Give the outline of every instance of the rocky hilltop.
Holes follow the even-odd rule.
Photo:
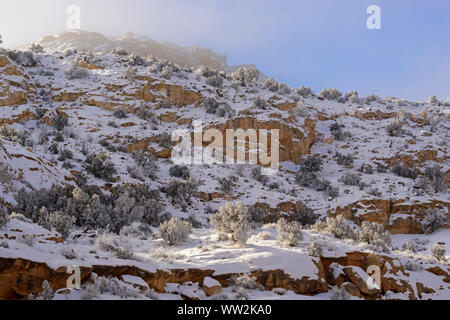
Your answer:
[[[123,298],[181,298],[188,299],[233,298],[331,299],[449,299],[449,198],[450,168],[448,151],[450,107],[434,97],[424,103],[374,95],[360,97],[356,91],[343,94],[334,88],[315,93],[307,87],[293,89],[271,78],[262,82],[259,72],[253,68],[228,69],[225,57],[208,50],[176,47],[129,35],[115,39],[92,33],[72,32],[44,38],[29,51],[0,51],[0,299],[43,298],[103,299],[115,294]],[[248,164],[222,164],[174,165],[169,157],[175,145],[170,136],[175,129],[184,129],[193,134],[194,121],[202,121],[203,128],[226,134],[227,129],[279,130],[280,166],[276,175],[263,176],[261,166]],[[67,290],[67,264],[81,267],[82,290]]]

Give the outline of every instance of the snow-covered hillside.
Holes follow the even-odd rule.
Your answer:
[[[68,49],[85,45],[56,38],[46,38],[41,41],[46,53],[0,52],[0,183],[0,272],[0,298],[24,298],[42,291],[42,283],[46,279],[53,290],[63,290],[52,298],[208,299],[212,298],[287,299],[449,299],[450,205],[448,187],[450,181],[449,138],[450,106],[433,98],[426,102],[413,102],[391,97],[383,98],[373,95],[364,98],[353,92],[343,95],[333,88],[314,94],[307,86],[294,90],[272,79],[261,82],[257,70],[242,68],[234,72],[219,71],[206,67],[182,67],[170,61],[128,52],[125,39],[120,44],[109,39],[106,47],[87,47],[95,52]],[[227,164],[174,165],[170,158],[174,144],[169,137],[175,129],[193,130],[193,121],[202,121],[205,129],[212,128],[224,133],[229,129],[278,129],[280,133],[280,169],[274,176],[263,176],[259,166]],[[82,290],[65,290],[68,275],[64,269],[68,264],[82,267]],[[371,266],[380,269],[380,286],[370,287]],[[194,59],[181,50],[182,59]]]

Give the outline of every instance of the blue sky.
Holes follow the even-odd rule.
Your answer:
[[[196,45],[209,48],[228,55],[230,64],[252,63],[268,75],[295,87],[302,85],[310,86],[316,91],[333,86],[344,92],[356,89],[363,95],[370,93],[416,99],[425,99],[433,93],[444,99],[450,96],[450,2],[446,0],[228,0],[70,0],[43,0],[37,1],[17,0],[2,4],[0,15],[0,32],[3,36],[6,47],[34,41],[45,35],[57,33],[65,29],[67,16],[65,10],[69,4],[80,5],[82,13],[82,29],[101,32],[110,35],[120,35],[128,31],[149,36],[157,40],[165,40],[184,45]],[[366,8],[374,4],[380,6],[382,30],[368,30],[366,26]]]

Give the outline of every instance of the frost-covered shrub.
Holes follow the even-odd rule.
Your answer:
[[[297,93],[301,96],[305,98],[312,96],[313,93],[310,87],[309,87],[302,86],[297,89]]]
[[[223,104],[217,108],[217,109],[215,114],[220,117],[225,117],[225,116],[231,119],[232,118],[235,116],[235,111],[227,104]]]
[[[281,244],[285,244],[291,246],[297,246],[303,239],[302,228],[300,223],[295,221],[289,223],[286,219],[282,218],[277,221],[277,233],[278,231],[277,241]]]
[[[448,221],[448,217],[446,213],[445,212],[434,209],[429,209],[426,213],[424,218],[422,222],[422,229],[425,234],[431,234],[442,227],[446,226]]]
[[[351,186],[356,186],[360,185],[361,181],[361,177],[359,175],[352,173],[346,173],[338,180],[342,182],[346,185]]]
[[[113,116],[120,119],[128,118],[127,113],[124,109],[120,108],[118,108],[113,111]]]
[[[181,220],[177,218],[172,218],[172,219],[161,224],[159,228],[159,231],[162,238],[168,245],[173,246],[182,243],[186,241],[192,229],[192,225],[188,222]]]
[[[256,69],[252,68],[248,68],[240,67],[237,71],[233,72],[230,76],[232,80],[236,81],[238,83],[242,86],[251,86],[257,84],[259,77],[260,72]]]
[[[386,130],[387,134],[391,137],[397,137],[404,133],[404,131],[402,128],[402,123],[398,121],[393,121],[393,122],[389,124],[386,128]]]
[[[247,274],[242,274],[244,275],[235,276],[237,275],[232,276],[231,281],[232,290],[233,292],[237,292],[241,289],[250,290],[258,290],[263,291],[264,287],[260,284],[257,283],[257,279]]]
[[[276,80],[272,78],[269,78],[265,80],[264,85],[265,88],[273,92],[277,92],[279,89],[279,84]]]
[[[232,189],[234,185],[238,180],[239,179],[235,176],[231,175],[229,177],[221,178],[219,180],[220,187],[222,191],[227,193],[232,191]]]
[[[19,65],[26,67],[32,67],[36,66],[39,61],[38,57],[33,54],[32,52],[28,51],[20,51],[14,50],[8,52],[9,57],[15,62]]]
[[[427,167],[425,170],[423,178],[425,185],[430,187],[432,188],[434,192],[438,193],[439,192],[443,192],[447,190],[447,187],[445,179],[445,173],[441,171],[439,165],[435,165],[432,167]]]
[[[86,165],[86,170],[98,178],[104,179],[105,181],[112,182],[115,180],[113,175],[117,172],[114,163],[111,161],[109,156],[105,152],[101,152],[97,154],[91,154],[87,156],[85,161]]]
[[[353,297],[344,289],[346,288],[340,287],[342,288],[334,287],[330,294],[330,300],[349,300]]]
[[[88,284],[84,286],[81,292],[80,300],[92,300],[99,299],[101,294],[106,294],[121,298],[122,299],[137,299],[141,297],[139,289],[134,288],[130,285],[124,283],[116,278],[96,277],[93,284]]]
[[[430,96],[428,100],[428,104],[431,105],[440,105],[440,102],[438,98],[434,95],[432,96]]]
[[[207,77],[206,84],[214,87],[221,88],[223,84],[223,78],[219,75],[215,75],[208,78]]]
[[[163,77],[165,79],[170,79],[172,77],[174,70],[172,66],[170,65],[165,65],[161,71],[161,77]]]
[[[321,244],[317,242],[313,241],[308,249],[308,254],[312,256],[319,257],[322,255],[323,251]]]
[[[30,46],[29,50],[35,54],[39,54],[44,53],[44,48],[38,43],[34,43]]]
[[[84,79],[88,77],[89,75],[89,71],[84,68],[79,67],[77,63],[73,63],[65,72],[65,74],[69,80],[78,79]]]
[[[350,154],[344,155],[338,152],[337,152],[335,156],[334,156],[338,164],[344,166],[350,166],[353,164],[354,160],[352,155]]]
[[[374,94],[368,94],[365,99],[366,102],[369,103],[374,102],[381,101],[381,98],[378,96]]]
[[[132,260],[134,256],[131,250],[131,245],[128,238],[123,236],[119,237],[114,236],[108,233],[101,233],[97,235],[95,241],[95,245],[101,250],[107,251],[113,253],[117,258],[125,260]]]
[[[125,77],[129,79],[132,79],[136,77],[137,73],[137,69],[132,67],[133,66],[129,66],[125,72]]]
[[[301,172],[300,170],[300,172],[296,174],[295,181],[298,184],[303,187],[308,187],[316,181],[317,177],[318,176],[314,173],[310,172]]]
[[[376,223],[371,223],[367,221],[364,221],[361,227],[362,229],[359,234],[359,241],[363,242],[368,243],[373,250],[383,252],[389,252],[392,247],[392,243],[389,231],[385,231],[383,225]]]
[[[190,175],[190,171],[188,167],[179,165],[173,165],[169,170],[169,172],[170,176],[175,177],[182,178],[186,180],[189,179]]]
[[[215,114],[219,106],[219,103],[213,98],[209,97],[202,102],[202,107],[205,108],[205,111],[210,114]]]
[[[350,136],[350,134],[349,132],[345,132],[341,129],[345,128],[345,125],[335,122],[330,125],[330,132],[334,138],[334,139],[338,141],[342,141],[346,139],[346,138]]]
[[[153,114],[152,113],[147,105],[143,104],[136,110],[136,114],[140,119],[144,120],[148,120],[151,119]]]
[[[445,260],[446,250],[444,245],[440,244],[435,244],[430,250],[433,256],[434,257],[438,260],[440,261],[444,261]]]
[[[307,227],[308,227],[316,223],[319,216],[320,215],[314,214],[314,212],[305,205],[302,204],[298,209],[295,209],[291,216],[292,221],[294,221],[299,222],[302,226]]]
[[[215,214],[211,216],[210,223],[214,226],[217,233],[232,234],[231,240],[243,246],[247,241],[249,237],[250,233],[250,227],[248,213],[248,208],[240,202],[236,203],[228,203],[223,206],[219,208],[219,213]]]
[[[268,182],[268,178],[266,175],[262,174],[262,170],[260,166],[255,166],[251,171],[251,177],[255,180],[260,182],[264,185]]]
[[[408,260],[404,265],[404,267],[406,271],[414,272],[418,272],[423,271],[423,267],[416,263]]]
[[[58,156],[58,161],[62,161],[63,162],[69,159],[69,160],[73,158],[73,155],[72,151],[68,150],[69,149],[65,149],[61,151],[59,157]]]
[[[345,101],[352,103],[359,103],[360,101],[358,93],[358,91],[350,91],[345,94]]]
[[[163,132],[158,138],[158,145],[163,148],[170,148],[172,145],[172,139],[170,134],[166,132]]]
[[[328,88],[330,89],[325,89],[321,91],[318,95],[319,98],[322,98],[328,100],[336,100],[341,97],[342,97],[342,93],[338,90],[333,88]]]
[[[156,173],[158,169],[158,165],[156,157],[154,154],[149,154],[142,151],[133,152],[132,156],[136,163],[136,166],[130,168],[132,172],[129,173],[136,178],[142,180],[145,178],[156,179]]]
[[[180,207],[184,207],[191,202],[191,198],[196,194],[199,183],[192,179],[187,180],[189,181],[181,181],[173,180],[168,184],[161,189],[167,196],[171,197],[173,203],[182,206]]]
[[[46,280],[44,280],[42,284],[42,289],[43,289],[36,298],[36,300],[53,300],[54,296],[54,292],[51,287],[48,281]]]
[[[260,226],[263,222],[266,216],[267,216],[265,211],[260,207],[252,206],[253,207],[249,207],[248,214],[249,220],[254,224]]]
[[[60,211],[50,212],[43,206],[40,210],[33,215],[33,222],[34,222],[49,230],[55,229],[59,233],[60,233],[62,238],[65,239],[69,236],[71,227],[75,222],[75,218],[64,212]]]
[[[26,146],[30,144],[29,139],[28,141],[29,135],[27,132],[19,130],[6,126],[0,126],[0,138],[13,142],[18,143],[23,146]]]
[[[0,229],[1,229],[7,224],[8,220],[8,216],[6,207],[4,205],[0,204]]]
[[[419,173],[415,170],[408,167],[404,165],[397,164],[392,167],[392,172],[398,176],[406,178],[415,179],[417,178],[418,174]]]
[[[262,98],[258,96],[254,99],[253,104],[255,108],[265,110],[269,107],[268,106],[267,101]]]
[[[312,226],[312,230],[319,232],[327,232],[331,233],[335,237],[341,239],[350,239],[357,240],[357,234],[354,227],[350,223],[349,221],[342,216],[338,216],[335,218],[331,217],[327,217],[324,222],[321,221]]]
[[[316,156],[309,156],[304,160],[302,161],[301,166],[301,172],[312,172],[316,173],[321,171],[322,170],[323,160]]]
[[[133,53],[128,57],[128,61],[130,65],[135,66],[143,66],[147,65],[146,61],[141,57],[137,55],[134,53]]]
[[[120,47],[118,47],[114,49],[110,52],[113,54],[120,56],[128,56],[128,52],[124,49]]]
[[[372,188],[367,192],[370,196],[371,195],[375,197],[379,197],[378,198],[382,196],[382,192],[377,188]]]

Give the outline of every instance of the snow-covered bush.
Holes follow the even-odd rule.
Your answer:
[[[430,96],[428,100],[428,104],[431,105],[435,105],[439,106],[440,104],[440,102],[438,98],[434,95],[432,96]]]
[[[38,43],[33,43],[29,48],[29,50],[35,54],[39,54],[44,53],[44,48]]]
[[[378,96],[374,94],[368,94],[365,99],[366,102],[369,103],[374,102],[381,101],[381,98]]]
[[[360,103],[359,94],[358,96],[358,91],[350,91],[345,94],[345,101],[352,103]]]
[[[302,227],[300,223],[295,221],[289,222],[284,218],[280,218],[277,223],[277,231],[278,233],[277,240],[280,244],[292,246],[297,246],[303,240]]]
[[[29,138],[29,134],[27,132],[19,130],[6,126],[0,126],[0,138],[13,142],[18,143],[23,146],[26,146],[30,144]]]
[[[170,148],[172,145],[172,139],[170,134],[166,132],[163,132],[158,138],[158,145],[163,148]]]
[[[131,260],[134,256],[131,250],[131,245],[128,238],[123,236],[117,237],[109,233],[101,233],[97,235],[95,241],[95,245],[101,250],[113,253],[117,258],[125,260]]]
[[[172,77],[174,70],[172,66],[170,65],[165,65],[161,71],[161,77],[163,77],[165,79],[170,79]]]
[[[113,176],[117,171],[114,164],[110,159],[110,157],[103,151],[97,154],[91,154],[87,156],[85,160],[86,166],[86,170],[95,176],[109,182],[114,182],[114,178]]]
[[[317,179],[317,175],[315,173],[306,171],[307,172],[303,172],[301,171],[296,174],[295,181],[298,184],[303,187],[308,187]]]
[[[186,207],[191,202],[191,198],[196,194],[199,183],[192,179],[187,180],[189,181],[181,181],[173,180],[168,184],[161,189],[169,197],[171,197],[173,203],[182,207]]]
[[[0,229],[1,229],[7,224],[8,220],[8,216],[6,207],[0,203]]]
[[[43,289],[36,298],[36,300],[53,300],[54,296],[54,292],[51,287],[48,281],[46,280],[44,280],[42,284],[42,289]]]
[[[268,107],[267,101],[262,98],[258,96],[258,97],[255,98],[253,102],[253,106],[258,109],[266,110]]]
[[[106,294],[121,298],[122,299],[135,299],[142,298],[139,289],[131,287],[132,286],[121,281],[116,278],[95,277],[93,284],[86,284],[82,289],[80,295],[80,300],[92,300],[99,299],[101,294]]]
[[[231,240],[243,246],[247,241],[249,237],[251,228],[249,222],[248,212],[248,208],[240,202],[234,203],[227,203],[223,206],[219,208],[219,213],[215,214],[211,216],[210,223],[214,226],[217,233],[232,234]]]
[[[262,174],[262,171],[260,166],[256,166],[252,168],[251,173],[251,177],[255,180],[260,182],[264,185],[268,182],[268,178],[267,176]]]
[[[147,65],[146,61],[141,57],[137,55],[134,53],[133,53],[128,57],[128,61],[131,66],[143,66]]]
[[[230,280],[233,292],[238,292],[240,288],[241,289],[250,290],[258,290],[263,291],[264,287],[260,284],[257,283],[257,279],[247,274],[243,274],[238,276],[234,275]]]
[[[229,177],[221,178],[219,180],[220,187],[222,191],[227,193],[232,191],[232,189],[234,185],[238,180],[239,179],[235,176],[231,175]]]
[[[157,160],[155,154],[149,154],[142,151],[132,152],[132,156],[136,163],[136,166],[130,168],[134,172],[135,178],[142,180],[145,178],[155,179],[158,168]]]
[[[308,254],[312,256],[319,257],[322,255],[323,251],[321,244],[317,242],[313,241],[308,249]]]
[[[210,114],[215,114],[219,106],[219,104],[214,98],[208,97],[210,98],[207,98],[203,101],[201,106],[206,109],[205,110],[205,111]]]
[[[38,57],[33,54],[32,52],[28,51],[18,51],[14,50],[8,52],[9,56],[13,61],[22,66],[27,67],[32,67],[36,66],[39,61]]]
[[[313,93],[310,87],[309,87],[302,86],[297,89],[297,93],[301,96],[305,98],[312,96]]]
[[[65,74],[69,80],[78,79],[83,79],[88,77],[89,75],[89,71],[84,68],[79,67],[77,63],[73,63],[65,72]]]
[[[437,243],[439,244],[435,244],[430,250],[433,256],[434,257],[438,260],[440,261],[444,261],[445,260],[446,250],[444,245]]]
[[[338,180],[344,183],[345,185],[350,186],[359,186],[361,183],[361,178],[359,175],[352,173],[346,173]]]
[[[426,213],[424,218],[422,222],[422,229],[425,234],[431,234],[442,227],[446,226],[448,222],[448,218],[447,214],[443,211],[441,211],[434,209],[429,209]]]
[[[223,78],[219,75],[215,75],[208,78],[207,77],[206,84],[214,87],[221,88],[223,84]]]
[[[375,222],[371,223],[367,221],[364,221],[361,227],[362,229],[359,234],[359,241],[363,242],[368,243],[373,250],[383,252],[389,252],[392,247],[392,243],[389,231],[384,229],[383,225]]]
[[[113,54],[120,56],[128,56],[128,52],[124,49],[120,47],[118,47],[114,49],[110,52]]]
[[[319,98],[322,98],[328,100],[336,100],[341,97],[342,97],[342,93],[338,90],[334,88],[328,88],[330,89],[325,89],[321,91],[318,95]]]
[[[172,219],[161,224],[159,228],[159,231],[162,238],[168,245],[173,246],[182,243],[186,241],[192,229],[192,225],[188,222],[181,220],[177,218],[172,218]]]
[[[334,156],[338,164],[344,166],[349,166],[353,164],[354,160],[352,155],[350,154],[344,155],[338,152],[337,152],[335,156]]]
[[[351,136],[352,135],[348,132],[345,132],[341,129],[345,128],[345,125],[343,124],[339,124],[336,122],[335,122],[330,125],[330,132],[334,138],[334,139],[338,141],[342,141]]]
[[[113,112],[113,116],[119,119],[124,119],[128,117],[127,113],[124,109],[119,107],[120,108],[116,108]]]
[[[182,178],[186,180],[189,179],[190,175],[190,171],[188,167],[180,165],[173,165],[169,170],[169,172],[170,176],[175,177]]]
[[[426,187],[430,187],[433,191],[437,193],[446,191],[447,189],[445,173],[440,169],[439,165],[436,164],[435,166],[429,167],[426,168],[423,176],[421,179],[422,184]]]
[[[43,206],[39,211],[34,214],[33,218],[33,222],[34,222],[49,230],[55,229],[59,233],[60,233],[62,238],[65,239],[69,236],[71,227],[75,223],[76,219],[68,214],[64,212],[60,211],[50,212]]]
[[[273,92],[278,92],[279,88],[279,83],[273,78],[269,78],[265,80],[264,85],[265,88]]]
[[[346,288],[340,287],[342,288],[334,287],[330,294],[330,300],[349,300],[353,297],[344,289]]]
[[[292,222],[293,221],[299,222],[302,226],[307,227],[308,227],[316,223],[319,216],[320,215],[314,214],[314,212],[305,205],[301,204],[298,208],[299,209],[294,209],[294,211],[291,215]]]
[[[247,68],[241,67],[236,71],[230,74],[232,80],[236,81],[238,83],[242,86],[251,86],[257,84],[259,77],[260,72],[256,69],[252,68]]]
[[[306,159],[301,162],[301,172],[312,172],[316,173],[321,171],[322,169],[323,161],[317,156],[308,156]]]
[[[391,137],[397,137],[404,133],[404,131],[402,128],[402,123],[398,121],[393,121],[393,122],[389,124],[386,128],[386,130],[387,134]]]
[[[412,179],[416,179],[418,175],[418,172],[415,170],[408,167],[404,165],[397,164],[392,167],[392,172],[398,176]]]
[[[355,230],[354,226],[351,225],[349,221],[342,216],[338,216],[335,218],[331,217],[327,217],[325,221],[321,221],[312,226],[312,230],[319,232],[327,232],[331,233],[335,237],[341,239],[350,239],[357,240],[357,234]]]

